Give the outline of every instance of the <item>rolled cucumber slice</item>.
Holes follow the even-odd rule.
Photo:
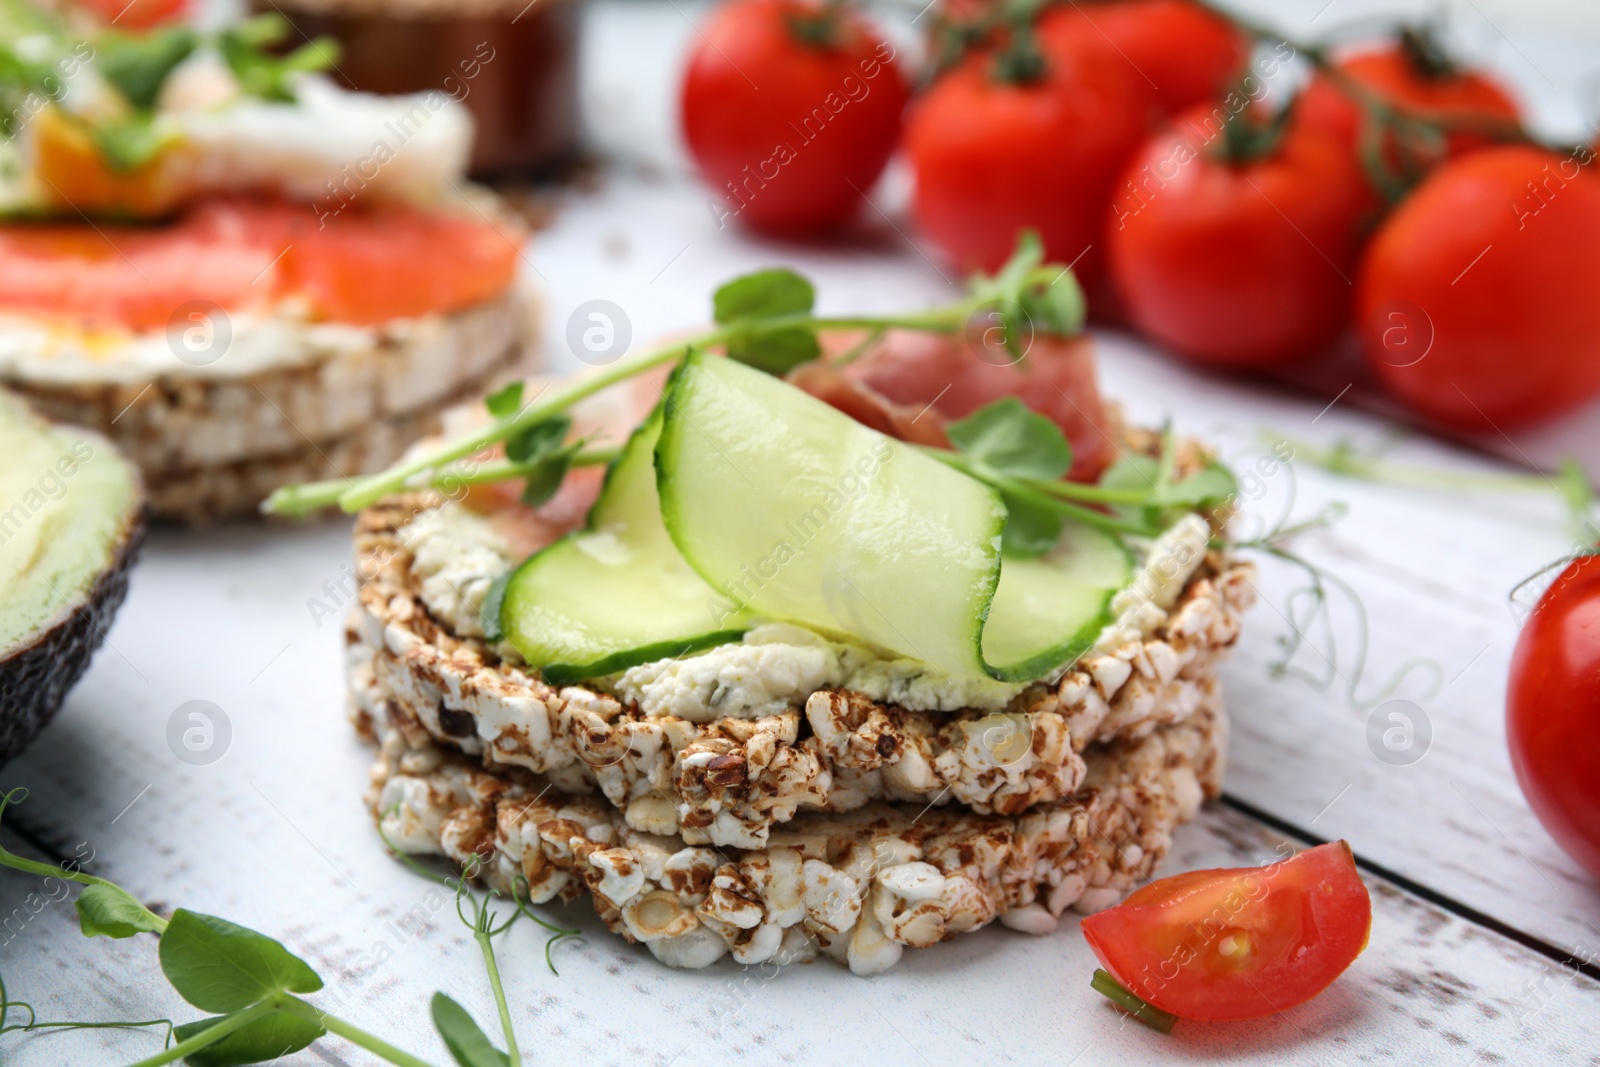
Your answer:
[[[1130,558],[1114,537],[1086,527],[1071,526],[1056,550],[1036,560],[1000,560],[1000,537],[1007,512],[992,488],[858,422],[775,378],[723,358],[698,354],[684,360],[668,387],[656,465],[663,521],[684,559],[715,589],[759,615],[861,640],[925,662],[946,675],[1022,681],[1043,676],[1082,653],[1108,619],[1110,598],[1129,578]]]
[[[981,630],[1000,575],[1000,538],[1006,514],[997,492],[860,423],[774,377],[721,357],[694,353],[676,370],[666,392],[664,425],[657,447],[658,486],[665,526],[683,556],[713,587],[762,616],[855,638],[928,663],[947,675],[981,676],[986,673],[981,653]]]
[[[739,639],[749,625],[748,615],[709,587],[686,563],[663,527],[653,459],[663,420],[659,409],[634,433],[611,468],[586,526],[533,555],[520,566],[507,584],[500,617],[502,632],[551,685],[563,685]]]
[[[1111,599],[1129,583],[1133,561],[1127,548],[1113,535],[1078,523],[1066,522],[1056,547],[1042,557],[1027,559],[1004,557],[1000,583],[984,629],[982,651],[994,677],[1004,681],[1021,682],[1043,677],[1079,658],[1113,619]]]

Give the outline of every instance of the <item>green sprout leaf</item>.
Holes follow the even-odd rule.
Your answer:
[[[550,501],[560,489],[569,470],[576,448],[568,448],[540,459],[529,469],[520,499],[522,503],[530,507],[539,507]]]
[[[992,276],[979,276],[972,282],[973,292],[989,297],[1016,302],[1026,281],[1032,272],[1042,264],[1044,256],[1042,240],[1035,230],[1025,229],[1018,236],[1016,248],[1006,263]]]
[[[1212,462],[1182,480],[1163,486],[1158,495],[1158,502],[1166,505],[1202,508],[1220,504],[1237,494],[1238,486],[1236,478],[1228,468],[1218,463]]]
[[[521,407],[524,388],[524,383],[519,380],[510,383],[487,397],[485,403],[489,413],[497,419],[506,419],[517,413]]]
[[[506,440],[505,448],[506,457],[516,463],[529,463],[556,453],[561,449],[572,424],[570,417],[563,414],[535,423]]]
[[[1058,480],[1071,469],[1073,458],[1072,448],[1061,429],[1050,419],[1031,410],[1014,396],[1007,396],[980,409],[965,418],[949,424],[947,434],[952,444],[960,451],[1000,474],[1042,480]]]
[[[190,1004],[207,1012],[235,1013],[269,996],[282,992],[312,993],[324,985],[314,970],[280,943],[257,932],[216,917],[180,909],[174,913],[158,945],[161,968],[177,992]]]
[[[781,377],[797,366],[815,359],[820,355],[820,346],[813,332],[804,326],[767,331],[757,331],[742,339],[728,342],[727,351],[729,357],[770,374]]]
[[[154,916],[136,899],[119,887],[104,882],[84,887],[75,904],[82,932],[87,937],[105,936],[116,939],[128,938],[138,933],[157,931],[158,927]]]
[[[112,171],[124,173],[135,171],[153,161],[174,138],[170,129],[162,129],[149,112],[135,114],[113,122],[92,127],[91,135],[98,150]]]
[[[432,1017],[444,1043],[459,1067],[508,1067],[509,1059],[505,1053],[496,1048],[463,1007],[441,992],[435,994],[431,1004]]]
[[[336,64],[340,55],[339,43],[331,37],[318,37],[282,57],[264,50],[286,39],[291,29],[285,17],[275,12],[248,19],[225,30],[218,38],[219,50],[245,93],[272,101],[293,102],[292,84],[296,75],[327,70]]]
[[[191,55],[199,43],[199,35],[187,28],[173,28],[156,32],[140,34],[107,33],[95,40],[95,67],[136,108],[149,109],[154,107],[164,83],[171,71]]]
[[[716,290],[713,300],[714,320],[723,325],[746,320],[770,318],[794,314],[808,314],[815,305],[815,288],[806,278],[787,268],[775,268],[760,271],[731,280]]]
[[[1075,336],[1083,331],[1087,313],[1086,297],[1080,284],[1071,269],[1063,267],[1053,278],[1024,290],[1019,299],[1019,304],[1037,332],[1066,337]]]
[[[1140,504],[1115,507],[1117,513],[1129,518],[1141,519],[1150,525],[1164,528],[1176,517],[1175,512],[1206,511],[1224,504],[1237,496],[1238,486],[1235,476],[1224,464],[1213,461],[1187,477],[1176,481],[1167,480],[1164,465],[1156,458],[1141,454],[1131,454],[1123,457],[1107,470],[1099,483],[1103,488],[1136,490],[1147,493],[1147,499]]]
[[[1045,554],[1060,541],[1063,522],[1062,512],[1018,498],[1015,494],[1001,492],[1008,513],[1002,536],[1002,551],[1005,555],[1022,558],[1032,558]]]
[[[326,1030],[321,1026],[294,1015],[278,1012],[249,1022],[217,1042],[187,1056],[185,1062],[192,1067],[239,1067],[250,1064],[275,1063],[283,1057],[303,1049],[326,1034]],[[224,1015],[180,1025],[174,1028],[174,1036],[181,1041],[202,1033],[231,1016]]]
[[[820,348],[813,330],[805,326],[789,326],[770,329],[762,328],[762,320],[811,313],[815,300],[815,289],[809,281],[794,271],[775,267],[737,278],[719,287],[713,298],[714,320],[722,326],[744,324],[746,331],[726,344],[729,357],[775,375],[784,374],[796,366],[818,357]]]
[[[1043,263],[1044,251],[1038,233],[1025,229],[1020,235],[1013,256],[993,275],[977,275],[970,281],[970,290],[992,311],[999,315],[1004,326],[1005,344],[1019,359],[1025,355],[1025,340],[1037,334],[1071,337],[1082,332],[1087,312],[1086,300],[1080,284],[1067,265]]]

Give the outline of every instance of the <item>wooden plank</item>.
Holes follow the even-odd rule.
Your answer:
[[[519,1039],[534,1063],[694,1064],[725,1061],[842,1063],[1057,1062],[1091,1065],[1170,1061],[1173,1056],[1254,1064],[1316,1063],[1384,1055],[1401,1061],[1452,1064],[1567,1061],[1592,1045],[1600,984],[1372,878],[1374,927],[1370,949],[1331,990],[1307,1006],[1249,1024],[1183,1024],[1168,1038],[1127,1021],[1087,987],[1095,963],[1071,921],[1053,936],[1032,939],[996,927],[930,950],[910,952],[897,970],[868,981],[825,962],[777,973],[723,963],[703,972],[673,972],[601,930],[585,904],[559,917],[586,929],[586,940],[559,949],[560,978],[545,972],[536,930],[516,927],[499,951]],[[476,952],[464,929],[443,909],[416,928],[390,925],[398,915],[427,903],[423,883],[385,858],[365,825],[331,816],[309,827],[359,889],[316,875],[318,860],[271,829],[271,816],[254,844],[279,863],[259,865],[249,885],[207,863],[198,841],[174,850],[170,877],[129,836],[111,839],[103,868],[136,882],[183,890],[166,897],[244,917],[279,935],[329,979],[322,1006],[438,1063],[443,1061],[422,1009],[434,989],[445,989],[487,1022],[493,1011]],[[4,972],[13,996],[31,1001],[43,1019],[188,1018],[195,1014],[164,989],[150,940],[113,943],[78,936],[68,905],[48,905],[5,946]],[[1171,868],[1266,863],[1292,843],[1231,810],[1214,808],[1179,834]],[[158,1047],[156,1037],[99,1031],[87,1034],[0,1038],[0,1056],[16,1067],[131,1060]],[[282,1065],[375,1063],[375,1059],[330,1038]],[[214,811],[170,811],[151,805],[175,829],[245,825]],[[0,876],[0,902],[21,901],[38,883],[7,872]]]
[[[58,723],[0,778],[35,790],[19,818],[58,849],[90,843],[103,870],[147,898],[222,913],[280,936],[322,970],[341,1014],[441,1060],[422,1014],[427,995],[444,987],[485,1020],[490,1010],[477,957],[453,917],[436,912],[415,937],[390,924],[425,899],[426,887],[384,857],[358,804],[367,756],[340,720],[340,659],[333,607],[349,550],[345,526],[332,522],[297,531],[237,529],[155,536],[111,639]],[[560,980],[543,973],[532,928],[514,930],[506,967],[523,1042],[540,1060],[693,1064],[738,1054],[753,1062],[931,1061],[1149,1062],[1172,1057],[1315,1063],[1391,1054],[1403,1062],[1569,1061],[1595,1045],[1595,983],[1564,976],[1554,962],[1375,881],[1376,924],[1371,950],[1326,998],[1283,1018],[1248,1027],[1186,1027],[1167,1040],[1125,1023],[1085,988],[1091,958],[1071,929],[1036,941],[998,929],[909,957],[896,972],[866,983],[824,964],[754,984],[731,963],[701,974],[672,973],[606,935],[581,908],[572,917],[595,936],[562,950]],[[1366,715],[1297,683],[1264,680],[1278,618],[1263,606],[1228,677],[1237,728],[1230,790],[1276,816],[1323,836],[1346,835],[1373,860],[1516,927],[1591,959],[1600,935],[1595,899],[1522,805],[1504,761],[1498,695],[1514,623],[1501,598],[1515,578],[1563,549],[1552,507],[1445,500],[1303,478],[1306,506],[1338,496],[1354,504],[1342,530],[1310,541],[1306,551],[1349,576],[1373,609],[1375,677],[1422,650],[1456,679],[1440,699],[1422,701],[1435,729],[1430,752],[1408,768],[1380,762],[1366,743]],[[698,188],[622,180],[574,200],[532,255],[551,287],[551,347],[565,348],[565,316],[583,300],[604,296],[626,307],[637,339],[679,329],[705,315],[708,285],[747,268],[792,260],[819,279],[830,311],[910,306],[949,297],[947,282],[881,218],[861,245],[839,252],[779,248],[715,229]],[[0,952],[11,990],[53,1017],[149,1015],[180,1010],[161,994],[148,946],[82,941],[64,907],[49,906]],[[1173,414],[1249,459],[1263,423],[1312,438],[1378,431],[1371,418],[1254,387],[1203,380],[1108,339],[1105,379],[1141,419]],[[1232,812],[1213,811],[1182,835],[1166,869],[1264,861],[1281,838]],[[132,1059],[149,1041],[107,1034],[3,1041],[4,1062],[29,1065]],[[166,740],[172,713],[193,699],[217,703],[232,724],[227,754],[210,766],[181,761]],[[603,9],[607,17],[636,19],[646,40],[666,24],[633,5]],[[1420,443],[1406,456],[1482,469],[1481,462]],[[29,883],[0,876],[0,915],[23,905]],[[1271,571],[1261,581],[1266,599],[1283,611],[1291,577]],[[332,1041],[296,1063],[365,1061]],[[1273,479],[1256,507],[1281,499],[1286,482]]]

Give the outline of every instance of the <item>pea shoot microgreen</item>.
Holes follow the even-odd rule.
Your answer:
[[[156,914],[125,889],[68,863],[58,866],[27,859],[0,847],[0,867],[82,885],[74,906],[84,936],[128,939],[144,934],[156,935],[158,964],[175,993],[206,1016],[178,1025],[167,1019],[98,1022],[40,1021],[31,1005],[11,998],[0,980],[0,1035],[83,1029],[166,1029],[161,1050],[136,1061],[131,1067],[151,1067],[183,1061],[196,1067],[222,1067],[273,1062],[332,1033],[399,1067],[431,1067],[427,1062],[305,1000],[324,988],[317,971],[277,940],[222,918],[179,907],[166,917]],[[462,877],[440,877],[399,851],[395,852],[408,866],[454,891],[457,914],[480,946],[508,1049],[497,1049],[462,1007],[441,992],[432,999],[431,1013],[442,1042],[459,1067],[520,1067],[521,1061],[492,941],[524,915],[553,932],[552,943],[577,935],[577,931],[554,926],[532,912],[524,890],[504,918],[469,888],[476,866],[470,863]],[[27,797],[20,787],[0,795],[0,816]]]
[[[494,1047],[465,1009],[440,992],[431,1003],[435,1025],[461,1067],[520,1067],[521,1060],[492,940],[509,930],[518,918],[527,917],[552,935],[546,940],[545,958],[552,975],[558,974],[551,955],[555,944],[580,935],[578,930],[556,926],[531,911],[526,878],[519,873],[513,882],[512,911],[503,921],[489,905],[489,899],[480,899],[469,884],[481,874],[481,859],[473,854],[458,874],[443,874],[429,867],[391,841],[379,822],[379,835],[394,857],[410,871],[453,892],[458,919],[469,929],[482,954],[507,1047],[505,1053]],[[502,899],[498,891],[490,890],[489,898]],[[384,813],[386,817],[398,809],[398,804]]]
[[[1579,545],[1592,545],[1600,540],[1600,515],[1592,478],[1577,459],[1567,458],[1552,473],[1499,473],[1467,472],[1392,462],[1384,457],[1394,442],[1393,436],[1368,449],[1361,449],[1345,438],[1326,448],[1299,441],[1289,441],[1296,458],[1334,474],[1382,484],[1448,492],[1505,492],[1555,495],[1566,507],[1570,532]]]
[[[948,334],[960,333],[978,313],[998,318],[1008,347],[1037,331],[1069,336],[1082,331],[1083,297],[1077,282],[1066,266],[1045,263],[1037,234],[1024,234],[1013,259],[995,275],[974,277],[965,296],[950,305],[902,315],[824,317],[813,314],[815,291],[810,282],[788,269],[769,269],[736,278],[720,287],[711,300],[715,327],[691,338],[629,356],[592,374],[549,387],[526,401],[520,391],[497,393],[486,424],[373,476],[287,487],[273,494],[262,507],[267,512],[300,515],[335,506],[354,513],[393,493],[430,487],[453,476],[471,478],[473,483],[539,476],[541,491],[554,479],[561,452],[548,437],[534,439],[551,450],[517,458],[512,449],[538,426],[551,433],[557,419],[583,399],[647,371],[675,362],[692,350],[717,348],[740,361],[778,375],[820,355],[819,333],[825,331],[906,329]],[[469,461],[499,446],[506,452],[503,460]],[[565,459],[570,467],[593,455],[581,449]],[[543,471],[533,471],[536,461],[549,464]]]

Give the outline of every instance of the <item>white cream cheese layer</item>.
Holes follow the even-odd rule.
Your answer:
[[[832,641],[806,629],[782,623],[769,623],[752,628],[739,643],[721,646],[697,655],[645,664],[622,673],[613,684],[618,695],[637,704],[646,715],[679,717],[699,723],[719,718],[753,718],[780,713],[801,706],[812,693],[823,688],[848,688],[879,702],[892,703],[911,710],[952,711],[964,708],[1001,708],[1025,687],[981,678],[953,678],[939,675],[919,661],[889,657],[857,644]]]
[[[144,381],[161,374],[195,378],[236,378],[271,368],[321,362],[339,353],[364,351],[387,336],[399,339],[428,319],[398,320],[374,328],[311,322],[287,305],[277,314],[230,312],[225,317],[228,337],[205,341],[216,346],[214,359],[203,348],[198,356],[165,332],[134,334],[121,329],[92,332],[16,314],[0,314],[0,376],[57,384],[96,384]],[[194,328],[218,330],[215,320]]]
[[[412,568],[422,579],[421,599],[430,613],[460,637],[484,637],[481,610],[491,585],[516,563],[507,544],[488,519],[460,505],[449,503],[418,515],[407,528],[407,544],[413,555]]]
[[[1141,558],[1141,564],[1128,586],[1113,597],[1111,606],[1115,619],[1103,630],[1092,651],[1110,651],[1122,645],[1148,636],[1163,619],[1204,559],[1212,535],[1209,525],[1200,515],[1189,514],[1171,526],[1146,547],[1133,546]]]
[[[739,641],[681,658],[664,659],[630,668],[609,680],[608,688],[649,715],[706,722],[721,718],[753,719],[798,708],[819,688],[842,688],[859,692],[874,701],[916,711],[999,710],[1028,687],[984,678],[943,676],[917,660],[893,657],[859,644],[832,640],[805,628],[782,623],[764,623],[753,628]],[[413,567],[423,579],[422,598],[429,611],[461,636],[482,636],[481,607],[492,581],[517,563],[489,520],[455,504],[446,504],[412,522]],[[1112,600],[1117,619],[1101,633],[1095,648],[1104,651],[1148,635],[1170,608],[1204,557],[1211,530],[1202,518],[1188,515],[1150,544],[1130,585]]]

